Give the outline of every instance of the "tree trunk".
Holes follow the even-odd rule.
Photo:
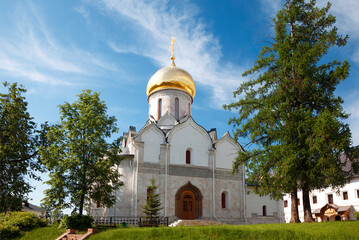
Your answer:
[[[83,193],[80,198],[79,214],[81,217],[83,214],[84,199],[85,195]]]
[[[297,192],[297,188],[295,188],[290,192],[291,198],[291,216],[290,223],[300,223],[298,211],[298,203]]]
[[[309,191],[306,183],[303,184],[302,193],[303,202],[304,218],[304,222],[314,222],[315,220],[313,219],[311,210],[310,201]]]

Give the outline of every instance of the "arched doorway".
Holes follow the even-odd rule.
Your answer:
[[[187,184],[183,186],[179,189],[178,190],[175,196],[175,215],[180,219],[196,219],[201,217],[202,215],[202,195],[199,189],[191,184],[189,181]]]
[[[192,191],[184,191],[181,195],[181,212],[180,214],[182,219],[194,219],[195,217],[195,197]]]

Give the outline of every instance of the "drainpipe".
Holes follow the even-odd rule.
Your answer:
[[[138,185],[137,181],[138,171],[139,160],[137,157],[136,166],[136,181],[135,188],[136,192],[135,197],[135,218],[137,218],[137,213],[138,197]],[[139,153],[137,156],[139,157]]]
[[[281,206],[283,206],[284,205],[282,201],[283,201],[283,196],[279,207],[279,213],[280,223],[282,223],[282,211]]]
[[[244,191],[243,195],[244,195],[243,201],[244,217],[245,224],[247,224],[247,211],[246,206],[247,208],[246,203],[246,196],[245,181],[245,168],[244,164],[242,168],[243,184],[243,193]]]
[[[168,164],[168,143],[166,143],[165,161],[165,195],[164,206],[165,204],[164,209],[164,216],[167,217],[167,186]]]
[[[132,189],[131,196],[132,194],[131,199],[131,216],[134,216],[134,191],[135,177],[135,173],[134,169],[135,171],[134,164],[135,159],[134,157],[132,161],[130,161],[130,168],[132,168]],[[137,155],[138,154],[134,155],[137,156]]]
[[[213,178],[213,188],[212,186],[213,192],[213,217],[218,221],[219,221],[215,214],[215,162],[214,151],[212,151],[212,158],[213,162],[212,160],[213,175],[212,180]]]

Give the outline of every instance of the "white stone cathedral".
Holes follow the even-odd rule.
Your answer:
[[[163,208],[161,216],[182,219],[215,219],[230,222],[244,223],[245,208],[244,203],[244,167],[240,168],[238,172],[232,175],[232,163],[237,155],[238,151],[243,151],[242,147],[226,132],[222,138],[218,139],[216,129],[207,130],[193,120],[191,113],[191,108],[194,98],[196,89],[194,81],[188,72],[176,66],[172,55],[170,66],[158,70],[150,79],[147,86],[147,98],[149,105],[149,116],[147,122],[138,133],[132,125],[123,136],[122,153],[126,158],[119,167],[124,184],[117,193],[117,202],[113,208],[102,208],[93,204],[88,211],[92,216],[128,216],[135,217],[142,216],[142,208],[146,204],[147,190],[151,178],[155,177]]]
[[[253,187],[245,185],[244,176],[244,166],[240,167],[236,173],[232,174],[232,164],[238,154],[243,149],[227,132],[219,140],[215,128],[208,131],[194,121],[191,115],[191,108],[196,90],[195,84],[190,74],[181,68],[176,67],[172,49],[171,63],[169,67],[165,67],[157,71],[150,79],[147,85],[147,100],[149,104],[149,115],[146,123],[138,133],[135,127],[130,126],[129,131],[123,134],[122,155],[126,157],[121,163],[119,168],[124,184],[116,194],[116,204],[111,208],[104,208],[97,204],[91,204],[86,212],[96,218],[116,216],[129,217],[133,218],[143,216],[142,211],[147,199],[147,188],[151,178],[155,177],[163,208],[161,215],[170,219],[210,219],[235,224],[280,222],[281,206],[277,201],[272,201],[267,197],[260,197],[253,193]]]

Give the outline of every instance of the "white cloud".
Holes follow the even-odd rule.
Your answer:
[[[61,45],[54,39],[43,19],[41,14],[31,1],[28,1],[26,6],[18,6],[14,23],[15,36],[0,36],[0,69],[10,76],[17,77],[44,84],[67,85],[75,84],[74,79],[78,76],[96,76],[100,70],[106,70],[116,71],[114,65],[100,59],[100,57],[81,49],[74,47]]]
[[[98,2],[99,9],[104,10],[112,16],[125,17],[134,27],[138,37],[132,45],[124,47],[109,41],[108,44],[115,52],[124,53],[129,52],[151,58],[160,67],[168,66],[170,62],[170,53],[169,49],[171,34],[176,37],[175,49],[174,54],[176,58],[175,62],[177,66],[187,70],[193,77],[196,83],[210,88],[213,92],[214,98],[212,99],[215,106],[220,108],[223,103],[232,101],[232,91],[239,85],[242,80],[241,75],[244,69],[242,66],[238,66],[228,63],[223,63],[221,57],[221,47],[217,38],[208,31],[205,24],[200,20],[196,19],[196,8],[193,6],[188,6],[184,2],[184,6],[175,8],[167,2],[159,1],[139,1],[125,0],[119,1],[103,0]]]
[[[141,55],[141,54],[138,48],[134,46],[128,46],[118,45],[111,41],[110,41],[107,43],[110,48],[114,51],[118,53],[132,53],[137,55]]]
[[[91,20],[89,11],[82,5],[78,6],[77,6],[73,9],[77,12],[82,15],[88,24],[91,23]]]
[[[336,17],[337,22],[336,24],[338,27],[340,32],[347,34],[348,34],[352,37],[357,38],[359,37],[359,34],[357,26],[359,25],[359,17],[358,13],[359,9],[359,1],[355,0],[331,0],[332,5],[330,10]],[[326,0],[319,0],[318,3],[320,7],[326,6],[326,5],[328,1]]]
[[[284,1],[278,0],[260,0],[261,4],[261,10],[270,17],[273,18],[278,11],[279,10],[282,8],[283,2]]]
[[[358,145],[359,143],[359,110],[358,105],[359,107],[358,91],[354,91],[354,93],[350,95],[348,101],[346,101],[344,105],[344,110],[347,111],[345,112],[350,114],[350,115],[347,122],[349,123],[351,132],[352,133],[353,143],[354,145]]]

